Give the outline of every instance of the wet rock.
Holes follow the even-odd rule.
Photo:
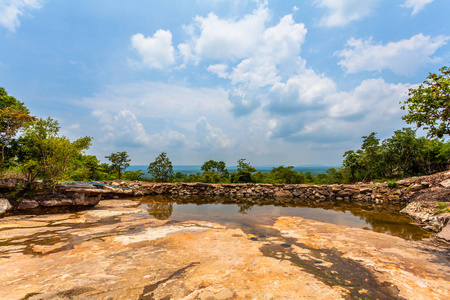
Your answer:
[[[319,194],[326,197],[327,198],[331,197],[332,196],[332,192],[326,189],[322,189],[318,191]]]
[[[389,195],[388,198],[389,201],[398,201],[400,200],[400,196],[395,194],[391,194],[393,195]]]
[[[1,215],[10,210],[13,208],[8,199],[2,198],[0,198],[0,215]]]
[[[418,221],[423,224],[425,229],[437,232],[441,230],[447,220],[446,214],[437,214],[436,210],[437,206],[437,202],[418,201],[416,202],[412,202],[405,207],[405,208],[399,212],[410,216]]]
[[[293,194],[292,193],[288,191],[281,190],[276,192],[275,192],[274,196],[277,198],[292,198],[293,196]]]
[[[363,196],[360,194],[356,194],[352,196],[352,200],[354,200],[359,201]]]
[[[342,189],[336,186],[332,186],[332,191],[333,193],[337,193],[341,191]]]
[[[78,198],[74,199],[74,203],[75,205],[92,206],[98,204],[98,203],[100,200],[100,196],[96,197],[88,197]],[[119,198],[116,196],[115,196],[115,197]]]
[[[33,209],[38,207],[39,205],[37,201],[28,199],[23,199],[19,204],[18,209],[20,210],[29,209]]]
[[[355,194],[359,193],[359,190],[347,188],[347,189],[342,190],[337,193],[337,196],[342,197],[349,197]]]
[[[302,194],[297,191],[295,191],[291,194],[295,197],[300,197]]]

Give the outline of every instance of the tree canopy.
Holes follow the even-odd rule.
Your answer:
[[[416,89],[409,89],[409,98],[404,103],[402,109],[408,109],[408,114],[402,117],[408,124],[416,124],[418,128],[423,128],[428,132],[428,136],[441,138],[445,135],[450,135],[450,68],[445,66],[440,69],[441,74],[430,73],[426,80]]]
[[[0,137],[1,155],[0,166],[1,168],[5,160],[5,149],[9,146],[11,141],[24,126],[35,119],[34,117],[30,116],[29,111],[24,104],[12,96],[8,95],[4,88],[0,87]]]
[[[172,163],[165,152],[163,152],[158,156],[157,156],[154,162],[150,163],[148,167],[148,171],[152,176],[155,181],[160,182],[172,182],[174,176]]]
[[[31,180],[38,176],[43,176],[50,179],[62,179],[70,176],[67,173],[69,166],[75,157],[81,154],[90,147],[92,138],[90,137],[84,137],[71,142],[67,137],[58,135],[59,129],[59,125],[57,121],[50,118],[42,119],[29,123],[26,127],[22,136],[17,140],[16,151],[18,161],[21,165],[22,172]]]
[[[203,180],[204,182],[215,183],[227,181],[229,176],[229,171],[226,169],[226,165],[224,161],[218,161],[210,160],[206,162],[201,166],[201,170],[203,171]]]
[[[107,158],[111,163],[111,168],[115,171],[116,171],[118,175],[118,179],[121,179],[122,174],[125,169],[130,166],[129,162],[131,161],[126,151],[122,151],[122,152],[111,153],[110,155],[104,157]]]

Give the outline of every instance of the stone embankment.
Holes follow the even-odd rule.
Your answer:
[[[419,221],[429,230],[439,231],[449,222],[450,214],[436,212],[439,202],[450,203],[450,172],[444,172],[426,176],[409,178],[389,183],[363,183],[348,185],[337,184],[333,185],[277,184],[257,184],[253,183],[237,184],[181,183],[151,183],[136,181],[118,181],[66,184],[56,185],[51,192],[44,188],[38,188],[37,193],[28,199],[25,195],[18,202],[5,199],[20,182],[16,180],[6,179],[0,180],[0,215],[9,210],[15,211],[55,207],[88,206],[96,205],[101,199],[105,199],[167,194],[168,195],[193,196],[224,196],[237,199],[252,204],[271,204],[278,203],[295,204],[306,199],[317,201],[352,201],[369,202],[379,204],[384,203],[409,204],[403,211]]]

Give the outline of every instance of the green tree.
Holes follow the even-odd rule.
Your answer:
[[[226,164],[222,161],[218,161],[210,160],[206,162],[201,166],[201,171],[203,171],[203,177],[202,181],[212,183],[225,182],[228,180],[229,174],[228,170],[226,168]]]
[[[420,166],[421,161],[420,157],[418,140],[415,135],[415,131],[410,128],[402,128],[404,129],[395,131],[393,136],[383,141],[384,154],[385,160],[391,164],[390,172],[391,176],[395,170],[401,171],[401,176],[405,176],[407,174],[412,174],[416,173]]]
[[[2,167],[5,160],[5,154],[6,148],[10,145],[11,141],[24,126],[31,121],[35,120],[35,117],[29,115],[29,111],[24,104],[12,96],[8,95],[4,88],[0,87],[0,141],[1,153],[0,168]]]
[[[445,66],[440,69],[441,74],[430,73],[426,80],[416,89],[409,89],[409,97],[401,108],[408,110],[408,114],[402,117],[408,124],[416,123],[418,128],[422,127],[424,129],[428,131],[428,136],[441,138],[445,135],[450,135],[450,68]]]
[[[357,171],[359,171],[361,167],[360,162],[360,155],[354,151],[353,150],[349,150],[344,153],[343,158],[344,156],[343,164],[344,170],[346,170],[349,174],[350,172],[350,181],[353,182],[357,180],[356,177]]]
[[[98,175],[100,162],[95,155],[91,155],[79,154],[72,160],[69,166],[69,170],[70,178],[77,181],[92,180],[96,180],[103,179]]]
[[[363,142],[361,146],[362,154],[360,158],[360,164],[366,169],[366,173],[363,179],[371,179],[377,177],[382,176],[383,172],[384,164],[382,158],[382,153],[379,140],[376,136],[376,132],[372,132],[369,136],[363,136]]]
[[[126,151],[122,151],[122,152],[111,153],[110,155],[104,157],[107,158],[111,163],[111,169],[118,173],[118,179],[121,179],[122,174],[125,169],[130,166],[129,162],[131,161]]]
[[[296,171],[292,169],[295,167],[291,166],[286,167],[282,165],[282,166],[272,168],[270,174],[273,179],[273,183],[279,183],[294,184],[305,183],[307,179],[305,175],[306,174],[296,172]],[[312,173],[311,176],[313,177]],[[306,172],[309,173],[311,172]]]
[[[233,172],[230,177],[231,181],[232,182],[237,183],[241,183],[252,182],[252,173],[257,171],[254,167],[252,167],[250,163],[246,162],[246,159],[239,159],[237,162],[237,172]]]
[[[45,119],[40,119],[27,125],[21,138],[18,139],[17,148],[17,157],[22,170],[31,181],[38,176],[43,176],[53,180],[67,178],[68,176],[68,168],[74,158],[82,153],[91,146],[92,137],[84,137],[71,142],[66,136],[58,136],[59,128],[58,122],[50,118]]]
[[[140,181],[144,179],[145,172],[144,174],[140,168],[139,170],[133,171],[127,171],[123,174],[123,178],[126,180],[135,181]]]
[[[256,172],[256,170],[250,163],[244,162],[247,160],[245,159],[239,159],[237,162],[237,171],[243,171],[252,172],[250,173]]]
[[[226,174],[229,172],[227,171],[225,162],[221,161],[218,161],[210,160],[206,162],[201,166],[201,170],[204,172],[212,173],[216,173],[220,175]]]
[[[158,156],[157,156],[154,162],[150,163],[148,167],[148,171],[152,176],[153,180],[157,182],[172,182],[174,176],[172,163],[165,152],[163,152]]]

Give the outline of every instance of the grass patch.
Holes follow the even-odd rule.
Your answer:
[[[438,213],[445,213],[450,212],[450,208],[448,203],[444,203],[440,202],[438,204],[438,209],[435,211]]]

